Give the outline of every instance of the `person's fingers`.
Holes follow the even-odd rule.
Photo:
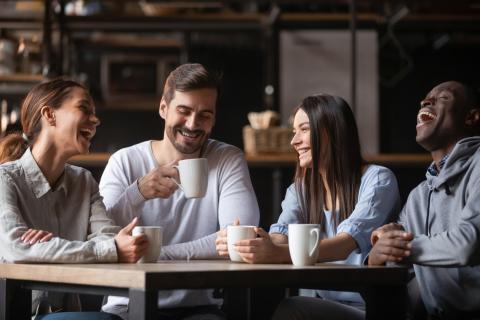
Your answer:
[[[158,171],[160,176],[161,177],[176,178],[177,180],[179,176],[177,168],[172,166],[162,166],[164,167],[160,167]]]
[[[410,251],[402,248],[394,247],[385,247],[380,250],[379,251],[380,254],[392,257],[404,257],[409,255]]]
[[[137,224],[138,222],[138,218],[136,217],[134,217],[130,223],[122,229],[121,229],[119,233],[127,234],[130,235],[132,231]]]
[[[251,264],[253,264],[255,261],[255,255],[251,253],[239,253],[239,254],[244,262]]]
[[[228,251],[228,245],[226,244],[220,244],[216,246],[217,251]]]
[[[221,239],[225,241],[226,241],[227,233],[226,228],[222,229],[218,231],[217,232],[217,239]]]
[[[384,254],[377,254],[376,259],[379,259],[384,262],[382,263],[389,262],[399,262],[404,258],[401,256],[395,256]]]
[[[223,251],[217,251],[218,255],[222,257],[229,257],[229,255],[228,251],[224,250],[226,251],[221,250]]]
[[[29,241],[30,244],[34,244],[38,242],[39,242],[39,240],[43,237],[44,233],[44,231],[40,230],[36,230],[36,232],[34,236],[32,237],[31,238]]]
[[[264,229],[259,227],[255,227],[254,229],[257,235],[258,235],[262,238],[267,239],[271,238],[270,237],[269,233],[264,230]]]
[[[167,198],[171,196],[175,191],[178,187],[177,185],[172,182],[174,184],[170,187],[160,184],[156,185],[154,192],[154,197]],[[170,179],[169,179],[170,181],[172,180]]]
[[[173,179],[174,178],[167,177],[169,178],[164,178],[160,180],[159,185],[159,187],[163,187],[170,191],[173,191],[177,189],[178,187],[178,186]]]
[[[381,238],[377,243],[372,249],[372,253],[377,254],[381,257],[389,257],[402,258],[410,255],[411,249],[411,245],[410,241],[402,239],[403,238]]]
[[[142,245],[146,243],[148,246],[148,237],[144,234],[137,234],[139,235],[132,236],[132,244],[135,245]]]
[[[256,239],[242,239],[244,240],[239,240],[233,245],[238,246],[252,246],[259,245],[258,240]]]
[[[382,237],[393,238],[402,238],[406,240],[412,240],[413,238],[413,234],[402,230],[390,230],[392,231],[388,231],[383,234],[382,233]]]
[[[41,242],[46,242],[52,239],[53,237],[53,233],[47,233],[38,241]]]
[[[34,236],[36,232],[36,230],[32,229],[28,229],[21,237],[20,239],[24,242],[29,242],[32,236]]]
[[[371,237],[371,241],[372,245],[375,245],[379,238],[381,238],[385,233],[396,230],[401,231],[405,230],[404,229],[402,225],[395,223],[390,223],[388,224],[383,226],[379,228],[372,232]]]
[[[221,255],[222,254],[228,255],[228,248],[217,248],[217,253]]]
[[[149,245],[149,243],[147,242],[143,242],[135,246],[135,247],[134,251],[137,253],[143,253],[148,249]]]
[[[235,250],[240,253],[255,253],[257,251],[256,247],[252,246],[235,246]]]

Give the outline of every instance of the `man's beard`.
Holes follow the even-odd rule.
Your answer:
[[[209,136],[205,131],[201,130],[190,130],[182,126],[174,126],[166,130],[167,137],[178,152],[185,154],[192,154],[198,152],[203,146],[206,142]],[[199,135],[197,143],[191,144],[181,143],[177,142],[175,138],[177,134],[181,136],[181,131],[186,132],[184,133],[195,135]]]

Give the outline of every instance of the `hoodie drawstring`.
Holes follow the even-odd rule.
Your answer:
[[[433,191],[433,189],[430,189],[429,192],[427,206],[427,212],[425,224],[425,233],[428,237],[430,235],[429,228],[429,222],[430,206],[431,198]]]

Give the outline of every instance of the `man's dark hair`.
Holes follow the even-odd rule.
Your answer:
[[[164,101],[168,104],[172,101],[175,95],[175,91],[183,92],[187,92],[192,90],[210,88],[219,91],[220,82],[222,77],[220,73],[207,70],[203,65],[196,63],[189,63],[187,64],[182,64],[170,73],[166,81],[163,94]]]

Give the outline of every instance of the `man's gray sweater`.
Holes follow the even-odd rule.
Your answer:
[[[458,318],[463,313],[479,313],[480,308],[480,150],[480,136],[461,139],[455,146],[437,177],[427,172],[425,180],[411,192],[399,218],[406,230],[414,234],[411,255],[408,260],[413,263],[415,272],[420,288],[422,299],[429,313],[443,318]]]

